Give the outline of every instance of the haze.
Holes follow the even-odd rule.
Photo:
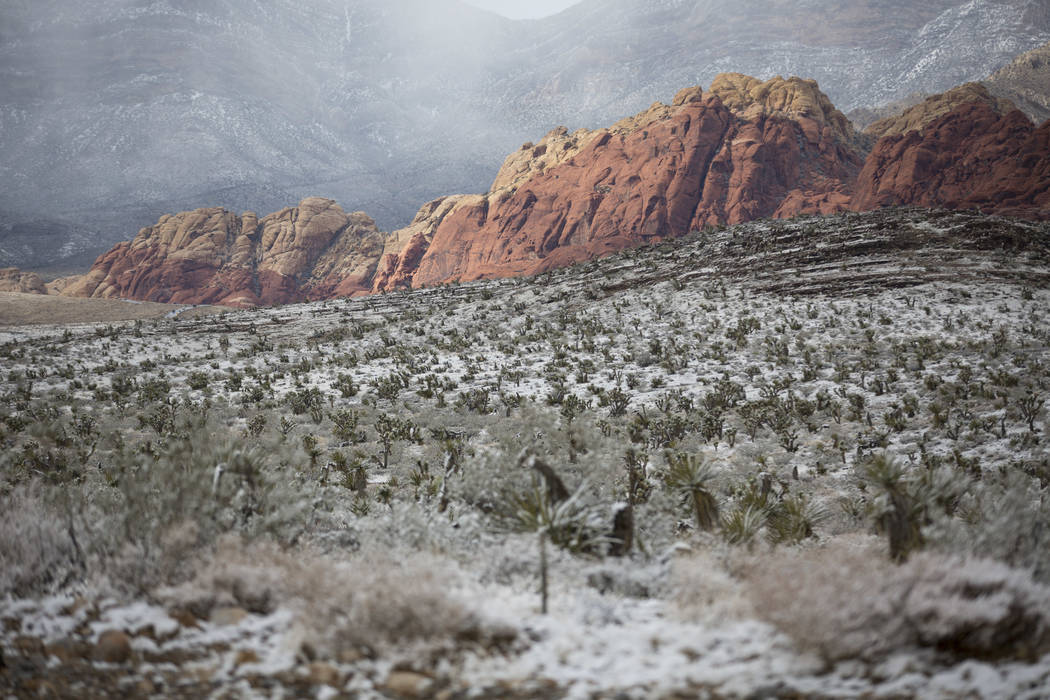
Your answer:
[[[545,17],[554,14],[577,4],[581,0],[533,0],[529,1],[513,0],[464,0],[469,4],[514,19],[533,19]]]

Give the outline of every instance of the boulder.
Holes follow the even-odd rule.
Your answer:
[[[115,664],[121,664],[127,662],[131,657],[132,652],[130,639],[126,633],[120,630],[107,630],[101,634],[94,647],[92,658],[96,661]]]

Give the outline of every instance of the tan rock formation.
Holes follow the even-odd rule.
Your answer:
[[[221,208],[202,209],[162,217],[155,226],[143,229],[134,240],[120,244],[97,260],[91,271],[62,290],[62,295],[109,298],[116,297],[190,304],[212,303],[239,306],[285,303],[368,291],[384,242],[373,221],[363,213],[348,215],[330,199],[307,198],[298,207],[288,208],[260,219],[251,211],[239,217]]]
[[[1017,108],[1010,101],[997,98],[991,94],[985,86],[979,83],[971,82],[957,87],[944,93],[932,96],[894,116],[879,120],[867,127],[864,133],[876,139],[903,134],[913,131],[919,130],[962,105],[970,103],[983,103],[999,114],[1005,114]]]
[[[48,290],[40,276],[32,272],[25,272],[13,267],[0,269],[0,292],[13,292],[37,294],[47,294]]]

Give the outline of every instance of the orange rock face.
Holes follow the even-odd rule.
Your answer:
[[[1003,115],[985,101],[961,105],[918,130],[881,139],[872,151],[858,179],[851,207],[860,211],[895,205],[935,206],[960,209],[978,208],[984,212],[1043,219],[1050,218],[1050,121],[1037,128],[1018,110]]]
[[[347,214],[331,200],[308,198],[299,205],[260,219],[250,212],[239,217],[220,208],[202,209],[161,218],[157,225],[142,230],[132,241],[119,244],[98,259],[89,272],[60,291],[64,296],[113,297],[174,303],[249,306],[276,304],[349,295],[369,290],[384,242],[373,221],[362,213]]]
[[[660,104],[600,131],[555,129],[537,143],[528,143],[507,158],[488,194],[444,196],[423,206],[410,226],[384,236],[364,213],[346,214],[332,201],[315,198],[261,219],[249,213],[239,217],[222,209],[203,209],[166,217],[98,259],[90,273],[69,283],[61,293],[74,296],[120,297],[179,303],[212,303],[242,306],[285,303],[479,279],[533,274],[715,224],[902,205],[972,208],[1037,218],[1050,218],[1050,122],[1036,129],[1024,115],[972,84],[931,99],[880,127],[887,134],[878,140],[858,133],[811,80],[775,78],[764,82],[738,74],[723,74],[706,93],[697,87],[681,91],[669,105]]]
[[[428,205],[414,223],[415,233],[403,236],[401,250],[386,255],[372,290],[434,285],[449,281],[532,274],[716,223],[735,223],[764,217],[844,210],[850,199],[850,186],[864,162],[857,135],[812,81],[774,79],[765,83],[734,74],[709,94],[693,88],[682,91],[671,105],[656,104],[646,112],[597,132],[555,130],[537,145],[529,144],[508,158],[489,195],[457,199],[452,206]]]

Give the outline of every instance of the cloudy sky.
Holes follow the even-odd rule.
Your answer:
[[[544,17],[553,14],[579,2],[581,0],[463,0],[468,3],[515,19]]]

